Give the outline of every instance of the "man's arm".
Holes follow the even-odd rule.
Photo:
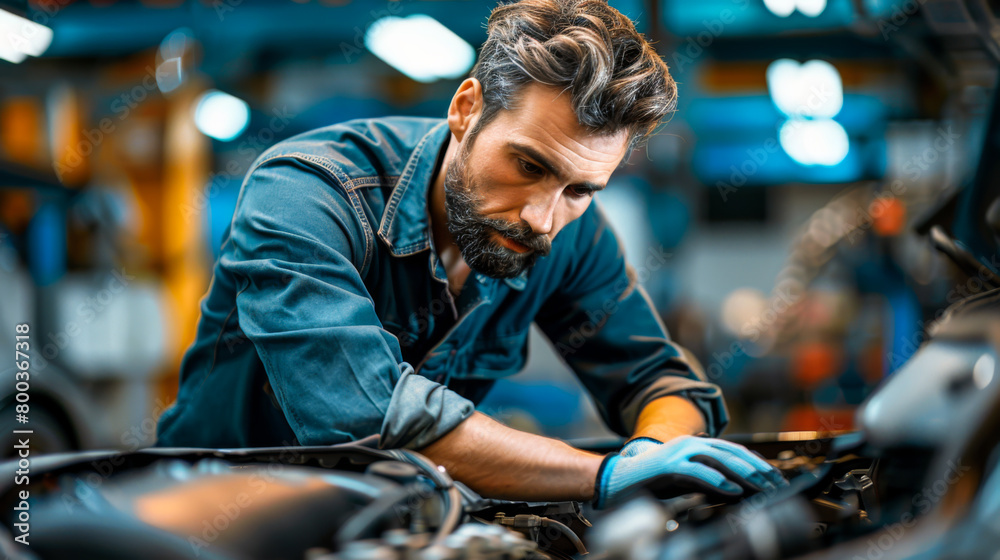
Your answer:
[[[473,413],[472,403],[446,387],[416,374],[410,364],[403,362],[398,340],[383,328],[360,272],[371,250],[370,229],[349,202],[349,195],[334,177],[316,165],[290,157],[273,159],[250,172],[242,190],[230,230],[230,250],[224,253],[219,265],[231,271],[239,285],[233,317],[257,349],[276,399],[300,445],[321,445],[352,441],[382,431],[384,446],[424,445],[447,432]]]
[[[662,442],[671,440],[679,436],[701,433],[707,431],[704,417],[698,408],[687,399],[672,395],[658,398],[652,401],[642,409],[637,419],[636,426],[631,439],[646,437]]]
[[[436,463],[444,466],[452,477],[464,483],[481,495],[494,498],[536,501],[588,501],[594,499],[594,487],[597,474],[604,456],[578,450],[561,441],[519,431],[500,424],[482,413],[476,412],[449,433],[418,451]]]
[[[667,444],[649,444],[643,453],[598,455],[575,449],[563,442],[510,429],[477,412],[441,438],[420,450],[422,454],[446,468],[451,475],[484,496],[508,499],[538,501],[593,501],[598,509],[621,502],[638,486],[647,486],[657,497],[666,498],[692,492],[699,492],[729,500],[749,492],[774,490],[787,484],[773,467],[741,446],[720,440],[705,438],[693,438],[683,434],[695,430],[700,413],[687,399],[669,395],[654,401],[644,409],[642,422]],[[676,438],[663,430],[656,417],[660,413],[668,415],[667,429],[677,430]],[[690,425],[669,427],[682,417],[692,421]]]
[[[639,285],[636,277],[666,266],[662,252],[650,251],[637,274],[627,266],[623,250],[595,200],[579,222],[559,248],[573,253],[573,260],[561,277],[548,280],[555,289],[534,319],[594,399],[599,412],[610,429],[625,437],[645,435],[661,442],[676,436],[705,432],[712,436],[719,435],[729,420],[719,387],[708,381],[702,371],[692,366],[685,350],[673,343],[644,291]]]

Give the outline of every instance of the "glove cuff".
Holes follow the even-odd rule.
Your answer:
[[[605,494],[610,476],[614,465],[620,458],[619,453],[610,453],[604,457],[597,473],[594,488],[594,499],[592,504],[595,509],[603,509],[607,501]]]
[[[653,443],[658,444],[663,444],[664,442],[657,440],[657,439],[645,436],[641,436],[627,440],[623,446],[628,445],[634,442],[640,442],[644,441]]]
[[[649,437],[637,437],[637,438],[630,440],[619,450],[619,454],[623,457],[633,457],[644,453],[650,450],[658,447],[662,445],[662,442]]]

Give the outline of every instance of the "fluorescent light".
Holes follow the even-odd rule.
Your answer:
[[[165,36],[160,45],[158,52],[159,63],[155,71],[157,84],[161,92],[168,93],[175,90],[183,83],[186,78],[184,71],[184,57],[188,55],[194,43],[193,32],[188,28],[178,28]]]
[[[796,5],[796,0],[764,0],[764,3],[767,9],[777,16],[782,18],[790,16],[795,11]]]
[[[817,17],[824,11],[827,6],[827,0],[797,0],[796,7],[800,12],[808,17]]]
[[[804,119],[790,119],[781,126],[779,133],[780,145],[791,158],[801,164],[809,166],[816,165],[830,166],[837,165],[845,159],[849,150],[849,139],[847,133],[841,125],[832,119],[808,120]]]
[[[197,103],[194,117],[196,126],[203,134],[222,141],[228,141],[232,140],[245,130],[249,122],[249,107],[246,102],[229,94],[216,90],[210,90],[202,94]]]
[[[375,55],[407,76],[419,82],[432,82],[438,79],[460,77],[472,67],[475,59],[475,51],[472,46],[439,22],[428,15],[416,14],[405,18],[387,16],[373,23],[365,35],[365,46]]]
[[[0,58],[16,64],[21,62],[28,56],[24,53],[16,50],[6,41],[2,38],[0,38]]]
[[[783,18],[790,16],[796,9],[800,12],[808,17],[817,17],[824,11],[827,5],[827,0],[763,0],[765,7],[776,16]]]
[[[800,64],[796,61],[789,59],[778,59],[771,63],[766,69],[766,80],[771,97],[777,108],[787,115],[797,114],[798,110],[800,94],[799,89],[799,72]]]
[[[14,63],[19,63],[29,56],[41,56],[52,42],[53,34],[51,29],[30,20],[0,9],[0,57]]]
[[[159,49],[159,53],[163,60],[183,57],[191,47],[193,43],[193,31],[188,28],[181,27],[175,30],[165,36],[160,45]]]
[[[817,118],[831,118],[839,113],[843,105],[843,89],[841,77],[835,67],[829,63],[821,60],[812,60],[802,64],[790,59],[780,59],[771,63],[767,69],[766,76],[769,92],[777,108],[786,115],[793,117],[803,116]]]
[[[178,88],[184,79],[183,70],[182,59],[178,57],[165,60],[158,65],[155,72],[155,77],[158,87],[162,93],[168,93]]]

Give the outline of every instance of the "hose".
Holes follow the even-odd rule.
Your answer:
[[[341,548],[354,541],[363,538],[368,531],[381,519],[395,507],[413,497],[423,497],[429,485],[422,483],[412,483],[385,493],[365,507],[340,528],[336,535],[335,540]]]
[[[444,470],[440,469],[428,459],[418,453],[403,449],[394,449],[389,452],[397,459],[417,466],[434,482],[438,489],[442,491],[445,511],[441,522],[431,541],[430,545],[443,545],[445,540],[459,525],[463,511],[461,494],[451,479]]]
[[[566,525],[558,521],[545,517],[541,517],[541,525],[544,527],[554,527],[567,537],[572,542],[576,548],[578,553],[587,555],[588,551],[580,537]]]

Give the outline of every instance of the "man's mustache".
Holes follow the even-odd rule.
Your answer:
[[[512,224],[503,220],[491,219],[485,219],[488,225],[503,235],[527,247],[540,256],[545,256],[549,254],[551,250],[551,243],[547,235],[543,234],[534,234],[531,229],[527,224]]]

